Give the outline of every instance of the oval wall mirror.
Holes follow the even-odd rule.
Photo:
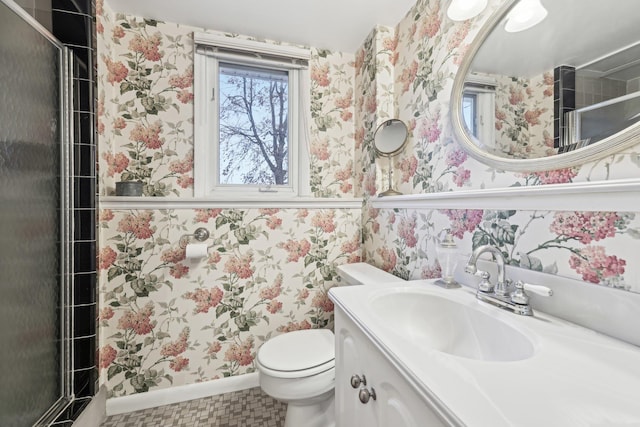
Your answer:
[[[640,131],[640,33],[637,28],[640,6],[636,0],[617,0],[612,4],[598,0],[507,0],[489,19],[473,42],[455,78],[451,101],[454,132],[465,149],[475,159],[500,170],[535,171],[565,168],[601,158],[639,143]],[[514,32],[511,24],[519,20],[516,14],[519,8],[532,5],[543,8],[548,12],[542,21],[528,28]]]
[[[379,157],[388,157],[388,178],[389,186],[387,190],[377,195],[380,197],[403,194],[393,188],[392,181],[392,157],[400,153],[405,146],[408,140],[408,130],[406,124],[402,121],[398,119],[390,119],[380,124],[376,130],[374,137],[374,146],[376,153]]]

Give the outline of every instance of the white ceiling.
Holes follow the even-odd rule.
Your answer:
[[[106,0],[113,12],[132,14],[137,16],[209,29],[235,33],[278,41],[329,49],[336,51],[355,53],[375,25],[395,26],[406,14],[415,3],[415,0],[223,0]]]
[[[640,0],[617,0],[613,1],[593,0],[541,0],[549,12],[546,19],[531,29],[517,33],[507,33],[502,23],[495,28],[474,59],[473,69],[480,72],[517,76],[534,76],[553,69],[556,65],[568,65],[579,67],[598,58],[639,41],[640,37]],[[629,58],[620,57],[621,62],[629,63]]]

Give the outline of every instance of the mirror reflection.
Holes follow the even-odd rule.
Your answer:
[[[587,148],[618,135],[640,120],[640,32],[638,28],[638,0],[618,0],[611,2],[596,0],[521,0],[495,25],[471,60],[464,82],[461,103],[462,121],[470,140],[487,154],[507,159],[540,159]],[[514,12],[522,6],[541,7],[547,12],[536,23],[514,28]],[[531,8],[530,17],[538,12]]]

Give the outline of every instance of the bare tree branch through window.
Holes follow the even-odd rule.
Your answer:
[[[219,155],[220,163],[219,181],[224,184],[287,185],[289,179],[288,107],[289,103],[288,82],[288,72],[286,71],[234,64],[220,63],[220,112],[220,151]]]

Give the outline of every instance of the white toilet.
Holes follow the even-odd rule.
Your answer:
[[[273,338],[260,347],[256,360],[259,373],[259,380],[262,390],[272,397],[288,404],[284,427],[335,427],[334,402],[335,359],[335,340],[332,331],[324,329],[310,329],[290,332]],[[337,267],[340,276],[345,285],[401,281],[401,279],[365,263],[344,264]]]

